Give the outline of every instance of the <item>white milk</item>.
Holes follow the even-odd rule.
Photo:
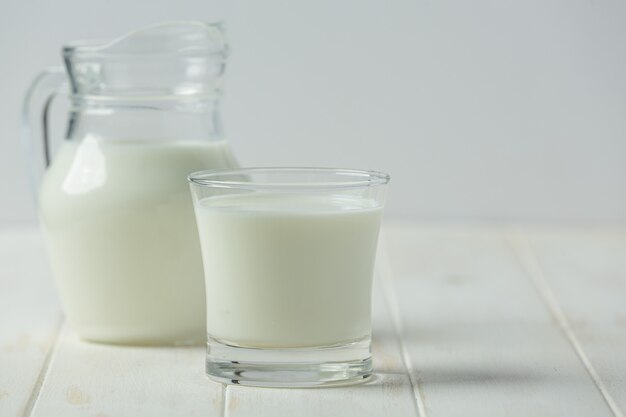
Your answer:
[[[204,262],[207,296],[207,331],[209,335],[229,344],[257,347],[306,347],[330,345],[360,339],[370,335],[370,300],[374,260],[382,208],[376,207],[374,201],[340,196],[322,196],[273,194],[262,196],[240,194],[199,200],[196,211]]]
[[[64,309],[69,322],[82,338],[113,343],[169,343],[203,340],[205,330],[205,305],[201,258],[197,233],[186,176],[194,170],[236,166],[227,142],[166,142],[94,139],[88,138],[80,142],[69,141],[64,143],[43,180],[40,197],[40,217],[47,240],[49,255]]]

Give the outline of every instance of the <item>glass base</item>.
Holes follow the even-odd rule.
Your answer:
[[[207,348],[206,373],[212,379],[224,383],[263,387],[318,387],[353,384],[366,381],[372,374],[372,362],[369,336],[365,338],[345,344],[308,348],[270,348],[272,349],[241,347],[227,344],[208,335]]]

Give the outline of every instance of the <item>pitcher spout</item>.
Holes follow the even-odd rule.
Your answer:
[[[87,41],[76,41],[68,44],[62,49],[73,95],[105,97],[143,98],[150,97],[159,98],[187,96],[205,96],[220,95],[222,87],[222,78],[228,53],[223,24],[219,22],[211,23],[195,21],[177,21],[152,25],[131,32],[113,40]]]

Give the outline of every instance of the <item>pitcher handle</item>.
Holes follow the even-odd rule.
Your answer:
[[[30,180],[36,201],[38,196],[39,183],[44,172],[51,162],[49,134],[49,111],[51,104],[66,80],[65,70],[61,67],[50,67],[41,72],[33,81],[28,89],[23,102],[22,117],[22,144],[30,176]],[[41,142],[42,147],[37,146],[35,142]]]

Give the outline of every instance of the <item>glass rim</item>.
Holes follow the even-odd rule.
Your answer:
[[[250,167],[248,168],[232,168],[203,170],[194,172],[188,175],[187,179],[190,184],[207,187],[220,188],[248,189],[263,190],[305,190],[359,188],[366,188],[374,186],[386,185],[390,180],[390,175],[379,171],[355,169],[318,167]],[[304,173],[334,175],[335,179],[280,181],[233,180],[223,179],[219,177],[251,174],[254,173],[265,173],[300,174]]]

